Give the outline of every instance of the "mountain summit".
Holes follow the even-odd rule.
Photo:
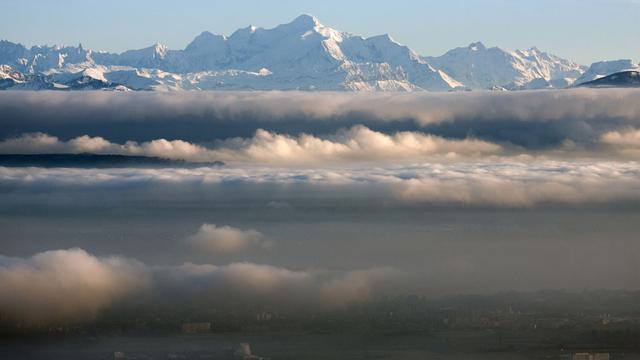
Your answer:
[[[287,23],[268,29],[250,26],[238,30],[228,36],[214,34],[206,31],[197,36],[182,50],[172,50],[159,43],[143,49],[126,51],[120,54],[95,51],[81,47],[37,46],[29,48],[7,41],[0,41],[0,64],[4,65],[0,88],[31,89],[55,89],[112,88],[138,90],[339,90],[364,91],[446,91],[464,89],[567,87],[586,72],[586,67],[534,48],[526,50],[507,51],[477,42],[465,47],[454,49],[439,57],[424,57],[385,34],[366,38],[340,31],[324,25],[315,17],[304,14]]]
[[[536,79],[543,80],[547,82],[566,78],[569,85],[586,70],[584,66],[541,51],[534,47],[527,50],[508,51],[495,47],[488,48],[480,42],[475,42],[466,47],[456,48],[438,57],[428,57],[426,60],[467,86],[474,89],[490,88],[495,86],[510,87],[525,87]]]

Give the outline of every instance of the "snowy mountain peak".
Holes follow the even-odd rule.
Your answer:
[[[3,86],[27,86],[29,82],[38,83],[31,88],[50,88],[60,85],[72,89],[113,88],[121,85],[133,90],[277,90],[444,91],[467,89],[532,89],[568,87],[573,84],[576,78],[591,79],[621,70],[638,67],[629,60],[593,64],[591,69],[533,47],[526,50],[504,50],[497,47],[488,48],[480,41],[450,51],[439,57],[424,57],[396,41],[388,34],[366,38],[337,30],[322,24],[315,16],[303,14],[289,22],[272,28],[246,27],[233,32],[229,37],[204,31],[183,49],[172,50],[158,42],[149,47],[116,54],[86,49],[82,46],[34,46],[30,48],[7,41],[0,41],[0,63],[5,81]]]
[[[314,35],[318,35],[334,42],[341,42],[344,34],[337,30],[322,24],[316,17],[307,14],[303,14],[294,19],[292,22],[280,25],[273,29],[266,31],[271,31],[285,36],[294,35],[298,35],[304,38]],[[330,45],[331,47],[335,47],[335,45]]]
[[[159,58],[164,58],[167,56],[168,48],[167,46],[158,42],[157,42],[151,47],[153,48],[154,56],[158,57]]]
[[[285,25],[287,25],[303,29],[308,30],[318,27],[322,27],[323,26],[320,22],[315,16],[307,14],[302,14],[296,18],[290,23]]]
[[[485,45],[481,42],[478,41],[473,43],[468,46],[468,49],[472,51],[485,51],[486,49]]]
[[[192,49],[205,48],[209,47],[213,44],[218,45],[225,42],[227,40],[226,36],[214,34],[208,31],[203,31],[200,35],[196,36],[192,42],[186,46],[186,50]]]
[[[236,39],[248,39],[259,31],[264,30],[262,29],[252,25],[246,26],[248,27],[238,29],[229,36],[227,40],[231,40],[232,41]]]
[[[169,48],[167,46],[157,41],[153,44],[154,49],[155,49],[159,52],[167,52],[165,51]]]
[[[373,36],[368,38],[367,41],[371,42],[380,43],[388,43],[403,46],[403,45],[398,42],[389,34],[380,34],[382,35]]]
[[[487,48],[482,42],[475,42],[464,48],[456,48],[438,57],[429,57],[425,60],[446,73],[469,88],[476,89],[489,89],[497,87],[514,88],[527,87],[528,83],[538,79],[555,84],[554,80],[567,79],[570,84],[585,71],[584,67],[568,60],[540,51],[534,47],[528,50],[507,51],[497,47]]]

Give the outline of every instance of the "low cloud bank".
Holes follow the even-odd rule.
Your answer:
[[[594,119],[605,117],[636,118],[640,117],[640,106],[637,101],[640,91],[629,89],[575,89],[556,91],[443,93],[389,93],[299,92],[229,92],[141,93],[125,94],[105,92],[64,93],[46,92],[4,92],[0,98],[0,109],[35,116],[49,117],[53,114],[66,117],[67,121],[83,118],[89,122],[88,114],[111,114],[116,116],[111,121],[117,121],[155,117],[207,116],[211,118],[232,120],[249,117],[265,121],[272,121],[285,118],[305,117],[328,119],[356,115],[387,121],[403,119],[414,119],[423,125],[467,117],[506,118],[522,120],[557,120],[570,117]]]
[[[80,249],[50,251],[37,254],[29,258],[14,258],[0,257],[0,313],[5,317],[19,322],[32,323],[67,321],[81,321],[93,318],[99,311],[108,307],[113,303],[146,292],[150,286],[150,274],[146,266],[136,261],[119,257],[96,257]]]
[[[225,266],[186,264],[179,266],[148,266],[135,260],[118,257],[98,257],[79,249],[46,251],[27,258],[0,257],[0,318],[27,325],[37,325],[91,321],[100,311],[108,309],[114,302],[148,301],[150,305],[172,301],[175,306],[203,303],[209,306],[231,301],[277,304],[281,305],[305,303],[310,306],[334,306],[375,296],[377,289],[392,286],[392,280],[399,275],[398,271],[387,268],[331,273],[319,271],[297,271],[272,266],[249,263],[233,263]],[[179,294],[171,298],[168,294]]]
[[[181,140],[158,139],[147,142],[128,141],[123,144],[114,143],[103,138],[84,135],[64,142],[57,137],[42,133],[31,133],[0,141],[0,154],[50,154],[54,153],[75,154],[85,153],[100,154],[135,155],[196,162],[209,162],[222,161],[229,164],[253,164],[283,167],[300,167],[333,164],[342,165],[351,163],[376,162],[382,164],[386,162],[456,161],[491,159],[514,159],[532,157],[567,159],[572,158],[594,158],[629,159],[637,157],[640,150],[640,130],[629,128],[604,133],[588,147],[568,141],[545,151],[528,151],[524,148],[504,146],[474,138],[448,139],[421,132],[403,131],[387,134],[372,130],[360,124],[349,129],[343,129],[332,134],[321,137],[305,134],[294,136],[270,132],[259,129],[251,138],[233,138],[217,141],[213,146],[207,147]]]
[[[0,153],[9,154],[40,154],[63,153],[79,154],[83,153],[150,156],[171,159],[177,159],[199,161],[206,161],[210,160],[207,149],[181,140],[169,141],[162,139],[141,143],[131,141],[124,144],[113,143],[101,137],[90,137],[86,135],[75,138],[68,141],[62,141],[57,137],[42,133],[29,133],[15,138],[11,138],[0,142]]]
[[[141,189],[154,184],[155,198],[171,197],[175,190],[201,192],[204,188],[209,193],[215,192],[219,198],[240,199],[247,193],[256,198],[260,193],[275,194],[284,200],[308,199],[368,199],[384,202],[391,201],[398,205],[443,205],[464,206],[525,207],[552,204],[566,205],[632,203],[640,200],[640,163],[632,161],[520,161],[433,163],[414,164],[410,166],[347,168],[279,169],[260,167],[173,169],[82,169],[0,168],[0,187],[7,189],[19,189],[23,191],[39,191],[90,188],[126,189],[132,186]]]
[[[359,161],[412,160],[423,159],[432,156],[475,156],[501,153],[502,149],[499,145],[474,139],[454,140],[417,132],[399,132],[389,135],[371,130],[363,126],[356,126],[325,138],[321,138],[304,134],[297,137],[272,133],[259,129],[252,139],[233,139],[222,142],[221,148],[214,151],[223,161],[252,162],[267,164],[291,164],[308,165],[316,163]]]
[[[350,302],[369,299],[397,286],[393,283],[401,276],[401,272],[392,268],[376,268],[364,270],[333,272],[322,270],[292,270],[274,266],[242,262],[222,266],[193,264],[189,263],[180,266],[160,268],[156,274],[158,293],[163,294],[180,294],[185,297],[187,302],[196,303],[204,303],[214,301],[221,303],[238,302],[251,303],[253,298],[265,304],[280,306],[305,306],[320,307],[345,305]]]
[[[44,132],[66,140],[88,134],[120,143],[131,140],[141,143],[157,139],[179,139],[191,143],[201,143],[236,137],[249,138],[259,129],[295,137],[304,132],[318,137],[333,133],[339,128],[349,128],[361,124],[371,129],[389,134],[400,131],[425,131],[437,136],[463,138],[470,134],[484,141],[514,144],[532,149],[556,146],[567,139],[580,144],[591,145],[603,133],[640,125],[640,89],[576,89],[558,91],[492,92],[453,93],[449,94],[419,93],[404,94],[374,93],[233,92],[163,93],[141,93],[123,94],[104,92],[64,93],[34,92],[0,92],[0,111],[3,115],[5,126],[0,129],[0,140],[26,133]]]
[[[399,132],[389,135],[371,130],[363,126],[357,126],[323,138],[303,134],[296,137],[258,130],[252,138],[234,138],[221,141],[213,148],[208,148],[180,140],[171,141],[160,139],[142,143],[129,141],[124,144],[117,144],[100,137],[90,137],[86,135],[66,141],[43,133],[32,133],[9,139],[0,142],[0,154],[86,153],[130,155],[140,155],[199,162],[216,161],[278,165],[312,165],[318,163],[397,160],[414,160],[437,156],[455,157],[460,156],[480,156],[500,153],[503,149],[498,145],[474,139],[452,140],[418,132]]]

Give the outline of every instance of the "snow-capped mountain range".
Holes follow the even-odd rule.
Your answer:
[[[639,69],[630,59],[592,64],[590,68],[536,49],[508,51],[496,47],[488,48],[481,43],[454,49],[439,57],[424,57],[386,35],[365,38],[336,30],[321,24],[314,16],[302,15],[290,22],[271,29],[249,27],[238,30],[228,37],[204,31],[182,50],[172,50],[161,44],[138,50],[131,50],[118,54],[96,51],[79,46],[36,46],[29,48],[7,41],[0,41],[0,89],[103,89],[126,90],[336,90],[361,91],[438,91],[492,89],[510,90],[525,89],[562,88],[603,77],[615,72]]]

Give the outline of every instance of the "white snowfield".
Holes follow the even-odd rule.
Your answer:
[[[488,48],[481,43],[474,43],[467,47],[454,49],[439,57],[424,57],[386,35],[365,38],[333,29],[322,24],[314,16],[302,15],[290,22],[268,30],[251,26],[236,31],[228,37],[204,31],[182,50],[172,50],[161,44],[117,54],[95,51],[78,46],[36,46],[29,48],[7,41],[0,42],[0,89],[91,89],[168,91],[183,90],[289,90],[402,91],[507,90],[561,88],[588,81],[622,70],[638,68],[629,60],[596,63],[590,68],[536,49],[508,51],[496,47]]]

